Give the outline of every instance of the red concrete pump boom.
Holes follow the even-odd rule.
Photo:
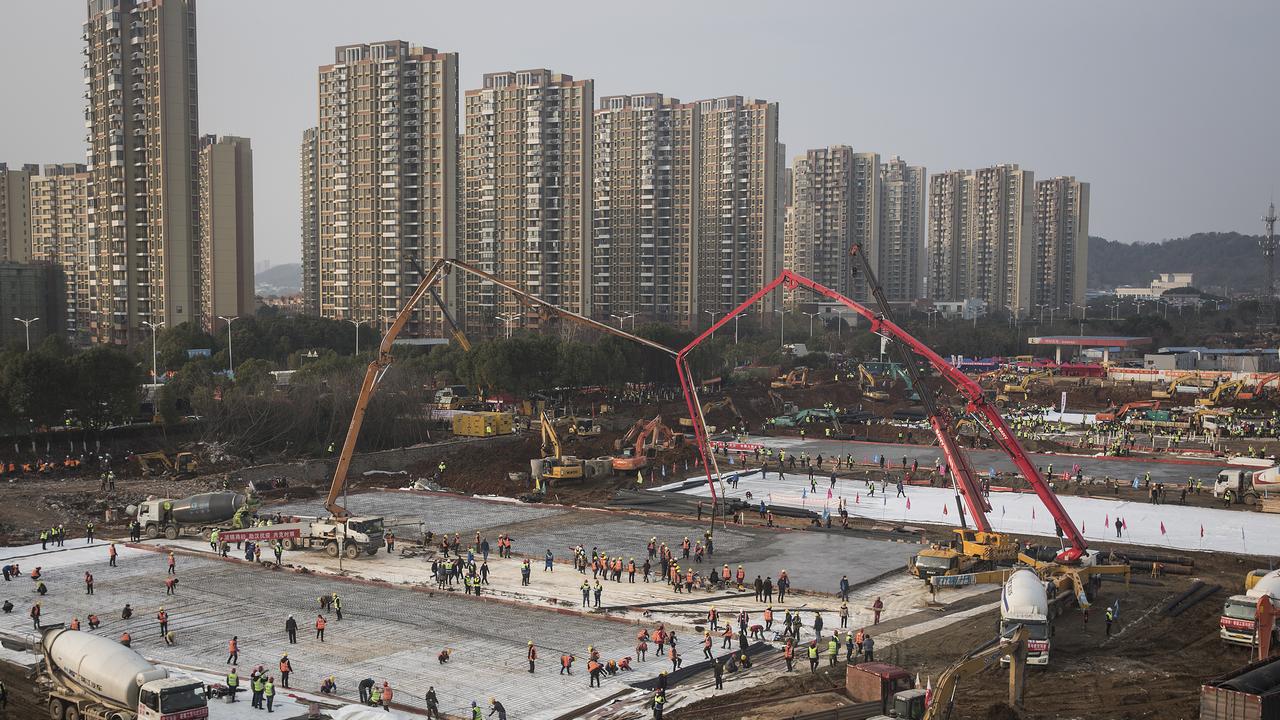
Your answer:
[[[1086,553],[1087,543],[1052,490],[1048,486],[999,413],[987,400],[978,384],[899,326],[864,306],[812,280],[784,269],[778,276],[720,319],[676,354],[677,370],[693,425],[699,453],[711,490],[713,503],[716,499],[711,462],[708,456],[706,431],[687,359],[688,354],[721,327],[769,293],[781,287],[787,290],[803,287],[850,308],[870,322],[872,332],[902,343],[928,362],[966,400],[966,410],[984,420],[996,443],[1011,459],[1030,484],[1065,535],[1071,546],[1059,554],[1058,561],[1065,563],[1077,563]],[[968,497],[976,492],[971,488],[962,488],[977,526],[986,521],[983,513],[977,512],[977,508],[986,509],[985,502],[976,502],[982,496]],[[967,467],[948,457],[952,468]]]

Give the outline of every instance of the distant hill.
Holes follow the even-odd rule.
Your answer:
[[[1160,273],[1193,272],[1195,287],[1218,292],[1260,288],[1265,282],[1265,269],[1258,243],[1261,237],[1234,233],[1199,233],[1158,243],[1120,243],[1097,237],[1089,237],[1088,287],[1092,289],[1109,289],[1121,285],[1146,285]]]
[[[291,295],[301,292],[301,267],[299,263],[292,263],[275,266],[257,274],[255,278],[256,292],[261,295]]]

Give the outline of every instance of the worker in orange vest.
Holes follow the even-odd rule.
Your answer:
[[[228,644],[228,655],[227,664],[234,665],[238,664],[238,637],[234,635]]]
[[[745,577],[745,571],[742,565],[739,565],[736,572],[736,578],[737,584],[740,588],[744,585]]]
[[[289,688],[289,676],[292,671],[291,661],[288,657],[287,653],[281,655],[278,668],[281,674],[281,683],[283,688]]]
[[[704,651],[704,657],[708,659],[713,659],[713,655],[711,650],[712,644],[712,639],[710,631],[704,631],[703,645]]]
[[[787,671],[791,672],[793,668],[794,652],[794,648],[793,641],[788,637],[784,649],[784,658],[786,662]]]
[[[80,630],[81,625],[78,617],[72,620],[69,626],[69,630]]]
[[[708,623],[712,631],[713,630],[718,630],[718,613],[714,606],[711,606],[708,611]]]
[[[765,621],[765,630],[771,630],[771,627],[773,619],[773,611],[771,605],[765,609],[763,616]]]
[[[126,631],[121,634],[120,643],[126,647],[131,647],[131,637],[130,632]]]
[[[162,606],[156,616],[159,624],[160,632],[162,638],[168,631],[168,614]]]
[[[722,579],[724,584],[728,587],[731,577],[731,572],[728,564],[724,564],[722,570]]]
[[[323,615],[318,615],[315,622],[316,634],[316,638],[323,642],[324,642],[324,631],[327,623]]]
[[[108,553],[109,559],[109,567],[117,567],[117,550],[114,542],[109,545]]]

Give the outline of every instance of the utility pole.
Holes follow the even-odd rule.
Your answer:
[[[1267,213],[1262,219],[1266,229],[1266,236],[1259,241],[1267,267],[1267,283],[1263,295],[1263,300],[1266,305],[1272,305],[1275,295],[1275,256],[1277,248],[1277,244],[1274,234],[1275,224],[1277,219],[1274,202],[1272,202]]]

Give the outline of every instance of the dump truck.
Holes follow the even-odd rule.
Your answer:
[[[249,510],[247,497],[239,493],[228,491],[197,494],[183,499],[160,498],[147,500],[136,506],[128,506],[125,513],[136,518],[142,531],[151,540],[163,535],[171,540],[188,533],[207,534],[214,529],[240,528],[244,525],[243,518]]]
[[[866,662],[846,667],[845,689],[847,694],[861,706],[850,708],[851,713],[847,717],[869,717],[877,713],[888,713],[893,709],[895,696],[901,692],[912,690],[915,686],[913,676],[901,667],[887,663],[875,662]]]
[[[1258,470],[1243,468],[1225,468],[1219,471],[1215,480],[1213,490],[1214,497],[1222,497],[1228,492],[1232,493],[1233,502],[1240,502],[1250,505],[1256,504],[1259,497],[1268,491],[1280,490],[1280,466],[1273,466]]]
[[[1231,596],[1225,601],[1220,619],[1220,637],[1224,642],[1251,647],[1255,642],[1255,630],[1258,599],[1264,595],[1269,595],[1273,601],[1280,601],[1280,569],[1270,572],[1259,579],[1250,587],[1248,584],[1250,580],[1246,579],[1247,590],[1244,594]]]
[[[1258,661],[1211,680],[1201,686],[1199,717],[1203,720],[1280,720],[1280,657]]]
[[[133,650],[102,636],[65,628],[59,625],[41,628],[40,648],[43,658],[36,681],[37,690],[47,698],[48,717],[58,720],[197,720],[209,716],[204,684],[196,679],[170,677],[166,669],[157,667]]]
[[[1050,639],[1052,635],[1052,617],[1050,612],[1049,591],[1045,581],[1031,568],[1018,568],[1010,574],[1002,589],[1000,628],[1001,635],[1007,637],[1013,634],[1020,625],[1027,629],[1027,663],[1033,665],[1048,665],[1050,656]]]

